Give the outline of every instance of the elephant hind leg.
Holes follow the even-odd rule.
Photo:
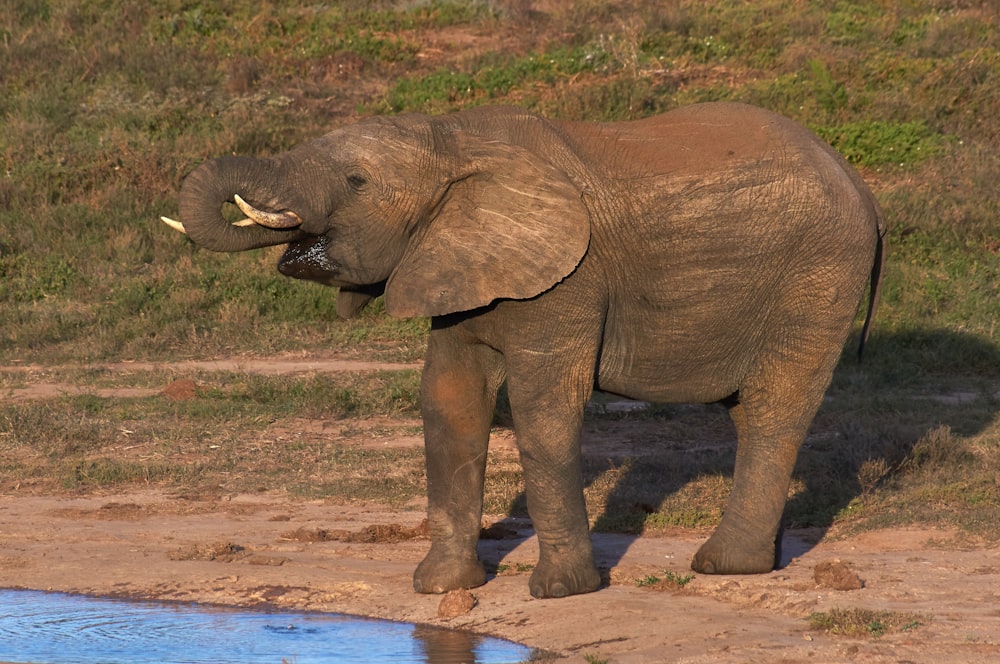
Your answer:
[[[835,358],[809,369],[797,363],[787,363],[771,373],[773,379],[753,382],[741,390],[739,399],[728,403],[729,411],[736,428],[738,440],[733,489],[720,525],[693,558],[692,569],[707,574],[744,574],[769,572],[777,565],[780,552],[779,538],[782,517],[798,452],[832,375]]]

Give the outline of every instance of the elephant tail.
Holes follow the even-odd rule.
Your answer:
[[[870,278],[868,305],[867,311],[860,336],[857,356],[860,363],[863,358],[863,354],[873,319],[878,305],[882,275],[885,261],[885,236],[887,232],[884,218],[879,210],[878,217],[876,247]]]

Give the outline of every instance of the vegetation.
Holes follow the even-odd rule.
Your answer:
[[[912,631],[927,623],[927,618],[913,613],[865,609],[834,609],[828,612],[819,612],[809,615],[809,623],[812,629],[824,631],[830,634],[845,636],[878,638],[890,633]]]
[[[4,488],[81,491],[139,484],[167,484],[190,488],[209,487],[234,492],[276,490],[302,496],[344,496],[402,502],[424,491],[423,450],[389,450],[331,446],[332,432],[310,433],[271,426],[285,418],[336,420],[384,415],[417,416],[419,376],[416,371],[363,374],[275,377],[243,373],[216,372],[198,375],[198,389],[193,399],[174,400],[165,395],[113,399],[84,395],[12,404],[0,408],[0,473]]]
[[[330,289],[281,277],[273,267],[280,248],[227,256],[203,251],[156,221],[160,214],[176,215],[176,193],[185,174],[205,159],[228,153],[275,153],[362,116],[410,111],[441,112],[487,103],[515,103],[558,118],[604,120],[639,118],[698,101],[737,100],[769,107],[811,127],[855,164],[876,192],[890,221],[889,254],[880,307],[863,365],[848,351],[800,458],[788,514],[789,525],[862,527],[918,521],[951,525],[997,540],[1000,502],[1000,197],[996,184],[1000,157],[1000,22],[992,2],[823,0],[557,2],[512,0],[298,3],[81,0],[10,0],[0,10],[0,366],[39,365],[56,378],[108,386],[162,385],[168,376],[53,368],[130,360],[163,360],[310,351],[379,359],[416,360],[422,353],[427,321],[394,321],[377,305],[353,321],[337,320]],[[110,401],[95,396],[0,404],[0,490],[54,484],[72,490],[143,483],[223,485],[233,490],[280,487],[298,493],[404,500],[422,491],[419,453],[339,449],[320,437],[277,447],[266,443],[269,422],[291,417],[416,416],[416,375],[270,378],[208,373],[197,376],[202,391],[189,403],[153,396]],[[598,528],[633,532],[714,525],[732,480],[732,433],[723,411],[713,407],[665,407],[626,415],[596,411],[587,426],[596,429],[637,421],[650,442],[629,458],[590,458],[586,471],[591,512]],[[486,505],[495,512],[523,511],[522,485],[515,458],[493,454]],[[0,371],[0,392],[24,383],[24,371]]]
[[[654,574],[647,575],[637,580],[636,585],[640,587],[654,588],[659,590],[668,589],[679,589],[685,586],[695,578],[694,574],[687,574],[681,575],[669,570],[665,570],[662,577]]]

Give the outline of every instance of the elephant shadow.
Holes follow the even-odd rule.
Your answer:
[[[1000,401],[1000,348],[980,337],[946,330],[914,330],[904,332],[879,334],[870,339],[863,362],[857,362],[856,343],[849,343],[822,405],[801,448],[785,510],[780,568],[812,549],[854,501],[880,489],[923,458],[933,461],[967,436],[975,436],[995,421]],[[594,532],[620,533],[602,544],[598,566],[605,570],[617,566],[633,542],[650,526],[705,528],[706,534],[719,521],[732,481],[737,436],[724,407],[720,404],[651,406],[637,409],[596,396],[588,414],[582,438],[585,482],[590,502],[603,505],[597,514],[591,514]],[[480,547],[487,569],[494,570],[518,542]],[[505,522],[525,533],[526,504],[523,493],[512,503]]]

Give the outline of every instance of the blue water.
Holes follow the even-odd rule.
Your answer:
[[[130,601],[21,590],[0,590],[0,662],[55,664],[205,664],[209,663],[278,664],[376,663],[491,664],[522,662],[530,658],[533,650],[511,642],[456,631],[332,614],[221,609],[196,605]]]

